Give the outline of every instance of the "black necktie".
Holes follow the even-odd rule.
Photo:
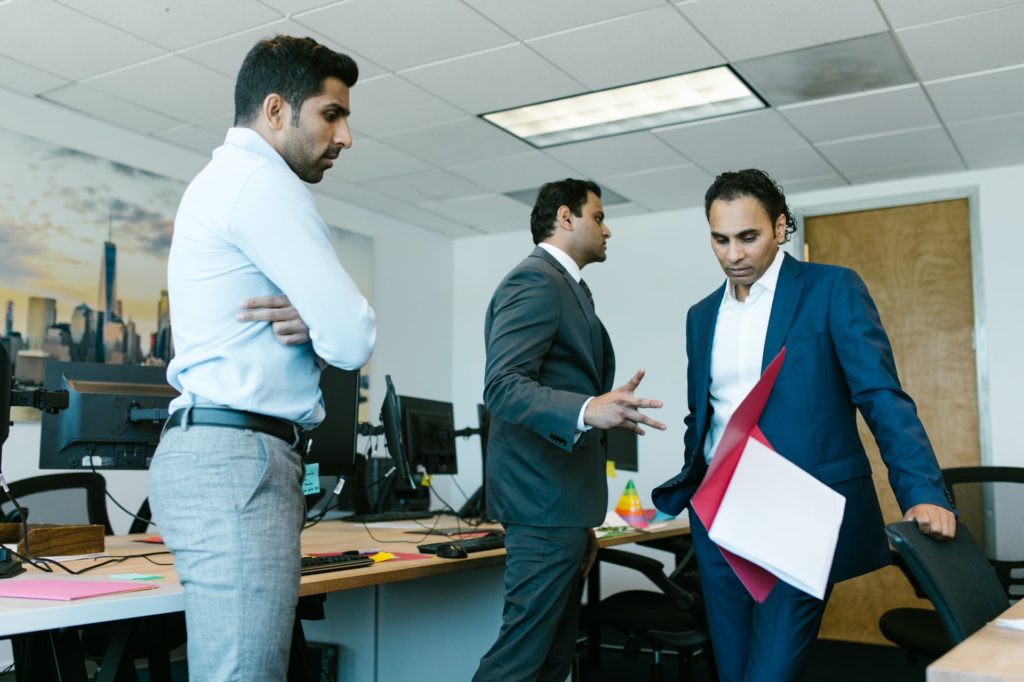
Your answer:
[[[592,307],[595,307],[594,300],[592,293],[589,287],[585,281],[581,278],[579,281],[580,286],[586,295],[588,300]]]

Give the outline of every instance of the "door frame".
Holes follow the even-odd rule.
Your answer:
[[[793,207],[792,211],[797,227],[787,251],[802,261],[804,252],[805,219],[818,216],[890,208],[952,200],[966,199],[968,203],[969,241],[971,251],[972,285],[972,301],[974,310],[973,341],[975,355],[979,437],[979,459],[982,466],[992,465],[989,395],[988,353],[985,316],[985,299],[982,275],[979,190],[978,186],[964,186],[951,188],[845,201],[828,202],[811,206]]]

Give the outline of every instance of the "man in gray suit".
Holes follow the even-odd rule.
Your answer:
[[[584,265],[604,261],[610,232],[605,224],[600,189],[594,182],[568,179],[543,185],[530,217],[535,250],[498,284],[485,318],[486,355],[485,402],[491,416],[486,491],[489,514],[505,525],[507,553],[503,623],[496,642],[482,659],[474,681],[562,680],[569,674],[576,636],[581,581],[597,554],[592,528],[601,524],[607,511],[606,456],[600,432],[591,434],[591,428],[626,427],[642,435],[641,423],[663,430],[665,426],[641,413],[640,408],[661,408],[661,402],[634,396],[644,370],[613,391],[614,355],[608,334],[596,315],[589,288],[580,276]]]

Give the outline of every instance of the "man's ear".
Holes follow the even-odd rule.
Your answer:
[[[781,213],[775,223],[776,238],[777,244],[782,244],[785,242],[786,234],[786,229],[788,225],[787,217],[785,213]]]
[[[557,209],[556,216],[556,221],[558,226],[571,231],[573,228],[571,219],[573,214],[570,208],[566,205],[562,205]]]
[[[274,130],[279,130],[286,125],[288,117],[290,116],[290,107],[286,101],[277,93],[272,93],[267,95],[262,104],[261,113],[268,125]]]

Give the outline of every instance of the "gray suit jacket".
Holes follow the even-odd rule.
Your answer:
[[[550,254],[538,247],[502,280],[492,298],[485,319],[486,366],[484,399],[492,420],[489,434],[486,490],[489,514],[501,522],[549,527],[593,527],[603,522],[607,507],[606,460],[603,433],[596,429],[584,434],[573,444],[579,412],[587,398],[610,391],[614,373],[614,356],[610,340],[583,291]]]

